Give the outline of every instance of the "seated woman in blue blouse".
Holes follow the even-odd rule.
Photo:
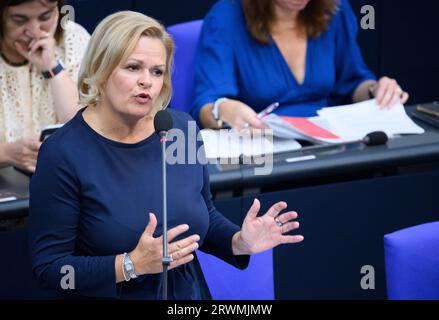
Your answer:
[[[100,23],[93,34],[81,68],[78,85],[81,100],[85,106],[75,116],[44,143],[39,154],[36,170],[30,186],[30,244],[34,273],[40,282],[67,295],[73,295],[128,299],[160,299],[162,287],[162,267],[161,144],[154,131],[153,120],[155,113],[169,104],[171,93],[170,72],[174,47],[170,37],[158,22],[139,13],[127,11],[111,15]],[[250,260],[248,255],[266,250],[283,243],[295,243],[303,240],[302,236],[284,234],[299,227],[296,212],[279,213],[287,207],[285,202],[277,202],[264,215],[256,217],[261,204],[256,199],[248,212],[241,229],[229,221],[216,210],[211,199],[208,170],[204,164],[198,163],[168,165],[168,248],[171,260],[168,278],[168,298],[173,299],[199,299],[208,297],[194,251],[198,248],[240,268],[245,268]],[[188,138],[188,122],[193,120],[186,114],[171,109],[174,128],[182,130]],[[74,286],[62,286],[62,279],[70,267],[74,272]]]
[[[195,76],[196,98],[191,114],[205,127],[217,128],[222,120],[238,129],[248,124],[257,128],[263,128],[264,124],[257,118],[257,113],[274,102],[279,102],[280,106],[275,112],[282,115],[303,116],[313,116],[319,108],[353,101],[356,102],[376,97],[378,104],[384,107],[392,107],[398,100],[405,104],[408,98],[394,79],[384,77],[376,81],[373,73],[366,67],[356,41],[358,26],[353,12],[347,0],[219,0],[205,18],[196,59]]]

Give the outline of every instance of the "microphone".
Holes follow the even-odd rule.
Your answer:
[[[385,144],[388,140],[388,137],[386,133],[382,131],[377,131],[367,134],[362,140],[362,141],[365,145],[370,146]]]
[[[154,125],[155,131],[161,138],[166,137],[167,132],[171,129],[173,125],[173,121],[170,112],[165,109],[157,112],[154,118]]]
[[[168,267],[172,261],[171,257],[168,255],[167,246],[167,234],[168,230],[167,223],[167,190],[166,167],[166,138],[167,132],[172,128],[173,124],[171,115],[168,111],[164,109],[157,112],[154,118],[154,124],[155,132],[159,135],[161,144],[162,154],[161,160],[162,164],[162,193],[163,225],[163,253],[162,257],[163,273],[163,300],[167,300],[168,279],[167,275]]]

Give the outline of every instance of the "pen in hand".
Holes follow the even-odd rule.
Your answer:
[[[257,115],[258,118],[261,119],[273,112],[279,105],[279,103],[278,102],[274,102],[268,106]]]

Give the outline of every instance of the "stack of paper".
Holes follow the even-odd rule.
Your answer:
[[[406,113],[403,105],[399,103],[391,108],[382,109],[377,105],[375,100],[370,100],[359,103],[345,106],[324,108],[318,111],[319,116],[327,120],[338,135],[348,139],[360,139],[369,133],[375,131],[383,131],[390,137],[400,134],[420,134],[426,131],[414,123]]]
[[[318,117],[307,118],[280,116],[272,114],[264,118],[264,122],[268,124],[273,130],[275,136],[308,140],[317,143],[335,143],[355,141],[360,140],[370,133],[376,131],[384,131],[390,138],[398,134],[422,134],[424,130],[413,122],[407,115],[402,105],[398,104],[389,109],[382,109],[377,105],[375,100],[370,100],[350,105],[324,108],[318,111]]]
[[[332,127],[330,125],[323,117],[309,117],[311,118],[298,117],[278,116],[274,114],[270,114],[262,120],[273,130],[273,136],[286,139],[294,139],[305,140],[317,143],[337,143],[344,142],[344,139],[335,134]]]

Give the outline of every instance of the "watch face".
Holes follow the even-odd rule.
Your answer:
[[[133,271],[133,267],[131,263],[127,263],[129,264],[126,264],[126,270],[129,272]]]

